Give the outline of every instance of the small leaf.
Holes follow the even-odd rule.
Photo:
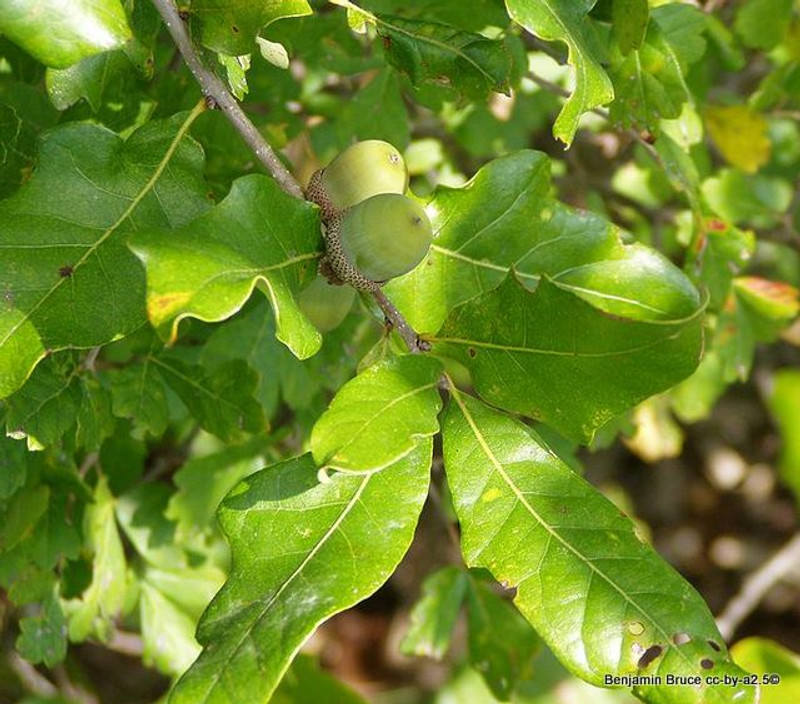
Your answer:
[[[115,370],[110,374],[113,411],[116,416],[131,419],[155,437],[160,437],[166,429],[169,417],[163,377],[154,361],[149,357],[145,357],[141,362],[129,364],[119,370]]]
[[[164,337],[174,341],[181,320],[189,316],[213,323],[228,318],[242,307],[258,283],[270,300],[277,322],[277,336],[301,360],[317,353],[322,337],[302,314],[292,296],[315,271],[316,260],[323,254],[317,207],[285,194],[271,178],[254,174],[236,180],[226,198],[210,212],[192,221],[189,225],[168,234],[162,231],[139,232],[131,238],[131,247],[147,268],[147,309],[150,320]]]
[[[267,428],[267,422],[261,406],[253,397],[258,375],[242,361],[231,361],[218,368],[212,376],[207,376],[200,366],[190,366],[170,357],[150,357],[152,362],[185,404],[202,427],[227,442],[238,441],[248,434],[264,432]]]
[[[563,41],[569,49],[568,61],[575,69],[575,89],[565,104],[553,127],[553,135],[569,147],[573,140],[581,115],[591,109],[610,102],[614,96],[611,81],[591,51],[587,37],[588,22],[587,15],[597,0],[550,0],[543,2],[528,0],[506,0],[506,6],[512,19],[533,34],[546,41]]]
[[[452,400],[443,424],[444,464],[462,531],[462,550],[467,566],[487,568],[500,583],[517,588],[514,602],[567,669],[590,682],[603,687],[606,675],[662,675],[662,684],[639,684],[633,691],[650,704],[679,704],[712,703],[757,701],[757,689],[749,686],[711,685],[705,680],[709,664],[714,674],[742,677],[745,673],[732,663],[708,607],[690,585],[635,534],[633,524],[611,502],[542,446],[528,427],[451,388]],[[694,685],[663,685],[665,675],[700,676],[700,695]]]
[[[70,641],[80,642],[93,635],[104,642],[109,636],[115,619],[121,612],[124,602],[126,586],[126,561],[114,514],[114,499],[109,490],[105,478],[101,477],[95,490],[94,503],[87,507],[84,519],[84,529],[89,548],[93,552],[92,581],[80,598],[67,601],[64,606],[68,617]]]
[[[256,36],[263,27],[281,18],[300,17],[313,13],[307,0],[192,0],[191,12],[198,17],[202,26],[201,40],[204,45],[220,53],[236,56],[250,53],[256,40]]]
[[[474,578],[469,581],[467,596],[469,662],[483,677],[496,697],[502,701],[508,701],[520,683],[531,679],[534,673],[533,659],[540,649],[541,641],[531,626],[513,605],[495,593],[483,582]]]
[[[649,8],[647,0],[613,0],[612,9],[612,35],[616,40],[622,54],[626,56],[632,51],[640,48],[644,40],[649,17]]]
[[[277,42],[273,42],[260,37],[256,37],[256,41],[259,47],[260,52],[263,58],[270,63],[275,66],[282,69],[288,69],[290,61],[288,53],[284,46]]]
[[[46,133],[35,173],[25,186],[0,204],[0,250],[0,279],[3,283],[4,304],[0,305],[0,398],[7,396],[21,386],[47,350],[90,347],[106,343],[138,329],[145,320],[143,271],[139,262],[123,245],[129,231],[149,227],[179,226],[208,208],[202,177],[202,152],[195,142],[185,139],[188,128],[203,108],[198,107],[190,114],[144,125],[125,141],[98,125],[70,123]]]
[[[312,656],[300,654],[291,665],[280,685],[270,700],[271,704],[344,704],[366,704],[365,700],[344,685],[327,672],[321,669]]]
[[[410,615],[410,625],[400,646],[403,654],[429,657],[439,660],[443,658],[450,646],[454,628],[469,586],[469,578],[464,571],[455,567],[446,567],[429,576],[422,585],[422,595],[415,605]]]
[[[51,356],[46,363],[40,365],[25,385],[8,399],[9,412],[6,420],[8,432],[15,438],[26,437],[29,449],[41,449],[57,442],[75,421],[81,401],[80,387],[73,371],[61,369]]]
[[[707,106],[705,113],[706,124],[710,136],[722,155],[729,163],[747,173],[754,173],[771,159],[771,143],[767,135],[767,124],[762,116],[743,104],[732,106]]]
[[[793,0],[750,0],[738,7],[734,26],[737,33],[747,47],[768,50],[776,46],[784,37],[791,24]]]
[[[782,446],[779,467],[782,480],[792,489],[799,502],[800,500],[800,370],[786,368],[775,372],[773,387],[769,399],[769,407],[779,427]]]
[[[762,687],[760,704],[780,704],[800,699],[800,656],[774,641],[759,637],[749,637],[737,642],[731,649],[731,653],[737,663],[751,672],[767,677],[776,676],[780,679]]]
[[[38,606],[40,612],[34,616],[27,616],[21,619],[19,625],[21,632],[16,642],[16,647],[22,657],[35,664],[42,663],[49,667],[53,667],[65,658],[67,650],[66,621],[59,598],[57,588]]]
[[[231,492],[220,508],[219,519],[232,544],[233,564],[230,578],[203,615],[196,635],[205,650],[176,686],[171,697],[172,704],[194,704],[199,701],[236,704],[242,701],[267,701],[302,644],[321,622],[372,594],[392,573],[409,546],[428,487],[432,440],[425,440],[407,457],[379,472],[358,475],[339,473],[322,483],[318,482],[318,469],[309,455],[283,462],[248,477]]]
[[[231,56],[221,53],[217,55],[218,62],[225,68],[228,86],[235,97],[241,101],[249,91],[247,80],[247,72],[250,67],[250,55],[248,54],[241,56]]]
[[[442,405],[437,388],[442,369],[439,362],[431,358],[408,355],[390,359],[372,366],[341,388],[328,409],[316,423],[311,436],[311,449],[318,465],[346,471],[374,471],[393,464],[414,450],[421,440],[435,434],[439,429],[437,417]]]
[[[64,68],[94,54],[118,47],[132,36],[122,5],[119,0],[33,0],[0,0],[0,31],[46,65],[57,68]]]

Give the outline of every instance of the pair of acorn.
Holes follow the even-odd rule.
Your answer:
[[[313,174],[306,191],[307,198],[321,207],[326,251],[320,266],[320,275],[299,294],[299,304],[302,311],[321,332],[329,331],[339,325],[350,310],[356,290],[374,291],[387,281],[410,271],[420,263],[427,253],[432,240],[431,224],[421,204],[406,194],[408,186],[408,172],[402,154],[392,145],[380,140],[368,140],[354,144],[342,152],[326,167]]]

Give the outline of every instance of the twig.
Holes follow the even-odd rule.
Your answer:
[[[25,660],[16,652],[12,650],[8,655],[8,659],[10,667],[15,673],[29,692],[37,696],[45,698],[51,698],[58,694],[58,690],[54,684],[37,670],[32,664]]]
[[[793,537],[765,563],[745,580],[739,593],[730,600],[722,613],[717,619],[717,625],[723,637],[727,640],[731,638],[742,621],[753,611],[770,589],[800,562],[800,532]]]
[[[430,350],[430,343],[421,339],[419,336],[407,322],[402,315],[380,289],[373,291],[373,297],[380,308],[391,325],[403,339],[411,353],[416,353]]]
[[[177,10],[173,0],[151,0],[163,19],[184,60],[202,89],[203,94],[220,108],[262,164],[271,174],[286,193],[302,199],[304,195],[301,186],[280,160],[276,154],[247,116],[222,81],[201,62]]]

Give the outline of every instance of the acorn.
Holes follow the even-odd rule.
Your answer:
[[[369,281],[380,283],[409,272],[419,264],[428,252],[432,241],[432,226],[421,204],[406,196],[395,193],[384,193],[371,197],[347,210],[329,231],[328,238],[337,233],[342,254],[349,264]],[[332,269],[344,280],[349,280],[340,275],[329,248]],[[331,229],[339,231],[332,234]]]
[[[326,278],[318,275],[309,285],[302,289],[298,297],[298,304],[302,312],[317,329],[321,333],[329,332],[341,324],[351,309],[356,295],[355,289],[350,286],[330,284]]]
[[[365,140],[352,145],[339,154],[321,173],[318,184],[334,210],[341,212],[377,194],[388,193],[403,194],[408,186],[408,173],[405,162],[400,152],[389,143],[379,140]]]

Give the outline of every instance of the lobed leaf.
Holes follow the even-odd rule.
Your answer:
[[[307,0],[191,0],[191,13],[198,18],[202,27],[201,40],[204,45],[218,52],[234,56],[248,54],[254,51],[256,38],[261,28],[281,18],[305,16],[313,13]]]
[[[515,604],[566,667],[580,677],[596,685],[609,686],[605,676],[672,675],[699,677],[700,686],[639,683],[633,691],[650,704],[688,704],[757,701],[757,688],[747,686],[713,685],[706,682],[706,675],[745,675],[730,659],[708,607],[690,585],[635,534],[633,523],[587,482],[542,446],[528,427],[453,389],[443,428],[445,468],[462,531],[462,550],[467,566],[487,568],[498,581],[516,588]]]
[[[230,578],[203,615],[196,635],[205,650],[172,691],[171,704],[218,704],[268,700],[294,656],[319,623],[370,595],[390,576],[408,548],[427,491],[433,441],[425,439],[411,454],[381,471],[365,474],[338,473],[320,484],[317,467],[309,455],[286,461],[245,478],[227,497],[220,508],[219,519],[231,542],[233,561]]]
[[[272,179],[261,175],[249,175],[236,180],[226,198],[211,211],[168,235],[161,231],[141,231],[131,238],[131,248],[147,268],[147,311],[151,322],[164,337],[175,340],[180,320],[191,317],[212,323],[231,317],[244,305],[258,284],[270,300],[276,318],[277,336],[301,360],[313,355],[321,346],[321,336],[300,311],[293,297],[307,277],[315,274],[315,261],[323,254],[317,207],[285,194]]]
[[[202,176],[202,153],[199,146],[185,136],[202,108],[198,106],[192,113],[146,124],[125,140],[97,125],[72,123],[50,131],[42,141],[38,167],[27,184],[0,205],[0,279],[3,283],[3,301],[0,305],[0,398],[18,390],[47,351],[96,346],[128,334],[145,323],[144,278],[141,265],[124,245],[129,231],[149,227],[178,227],[208,208]]]
[[[406,355],[375,364],[340,389],[328,409],[315,424],[311,436],[311,450],[318,465],[341,471],[373,471],[391,465],[413,451],[422,439],[433,436],[439,429],[437,416],[441,408],[438,385],[442,369],[438,361],[428,357]]]
[[[568,47],[568,61],[575,69],[575,89],[566,102],[553,127],[553,135],[569,147],[577,129],[579,119],[583,113],[611,101],[614,96],[612,84],[590,47],[588,36],[589,29],[587,16],[597,0],[506,0],[506,7],[512,19],[533,34],[546,41],[563,41]]]

